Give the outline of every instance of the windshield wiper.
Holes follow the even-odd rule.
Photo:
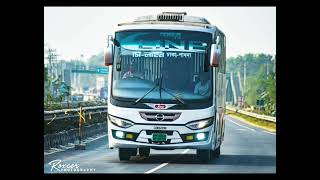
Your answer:
[[[156,88],[159,87],[160,99],[160,105],[162,102],[162,90],[164,91],[173,97],[177,100],[182,104],[186,105],[186,102],[179,97],[171,93],[164,88],[162,86],[163,79],[163,75],[161,75],[160,80],[160,82],[156,83],[154,87],[153,87],[149,90],[141,97],[138,99],[134,101],[133,105],[136,105],[138,103],[145,97],[150,93]]]
[[[164,88],[162,86],[163,78],[163,74],[161,74],[160,85],[159,91],[160,95],[160,105],[162,102],[162,90],[163,90],[167,93],[172,96],[176,99],[181,103],[185,105],[186,103],[179,97],[171,93]]]
[[[172,96],[182,104],[186,105],[186,102],[179,97],[171,93],[165,89],[164,88],[160,88],[163,90],[167,93]]]
[[[139,99],[135,100],[136,101],[132,104],[135,105],[138,103],[146,96],[151,92],[157,87],[159,86],[159,83],[157,83],[157,85],[156,83],[154,87],[153,87],[141,97]]]

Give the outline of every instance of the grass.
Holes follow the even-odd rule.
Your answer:
[[[228,115],[232,115],[237,117],[241,117],[239,118],[243,119],[248,122],[261,127],[264,128],[270,129],[274,131],[276,131],[276,123],[271,122],[259,119],[249,116],[234,112],[235,111],[226,110],[226,114]]]

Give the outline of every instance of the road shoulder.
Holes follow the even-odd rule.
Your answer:
[[[276,133],[276,130],[262,126],[252,123],[246,120],[245,119],[232,114],[227,114],[227,116],[229,116],[242,122],[246,124],[250,125],[254,127],[260,128],[267,131],[274,133]]]

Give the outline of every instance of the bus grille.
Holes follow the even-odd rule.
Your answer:
[[[151,112],[140,112],[140,116],[144,119],[148,121],[164,121],[168,122],[173,121],[179,118],[181,114],[182,113],[161,113],[155,112],[157,113]]]

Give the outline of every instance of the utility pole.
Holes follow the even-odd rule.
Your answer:
[[[72,81],[72,86],[74,89],[75,91],[76,89],[76,73],[72,73],[72,79],[71,83]],[[77,68],[77,63],[74,59],[72,62],[72,69],[76,70]]]
[[[52,49],[50,48],[47,50],[48,54],[48,58],[47,56],[49,63],[48,67],[49,77],[52,78],[53,74],[53,67],[56,62],[56,59],[58,55],[56,53],[56,49]]]
[[[56,62],[56,59],[58,55],[56,53],[56,49],[51,49],[50,46],[46,52],[47,52],[47,58],[49,63],[48,66],[48,76],[51,80],[49,85],[51,93],[52,91],[53,93],[52,81],[54,72],[52,71],[54,70],[53,66]]]
[[[244,85],[243,90],[244,94],[243,99],[245,99],[244,96],[245,98],[246,86],[246,61],[244,64]]]
[[[78,74],[77,79],[78,89],[79,87],[79,92],[81,92],[81,88],[80,79],[81,76],[79,72]],[[79,67],[84,67],[81,65],[83,60],[84,55],[82,53],[80,56],[79,63]]]
[[[267,62],[267,78],[268,80],[269,70],[269,62]]]
[[[276,70],[276,55],[274,55],[273,62],[274,60],[274,64],[273,71],[275,74]]]
[[[76,85],[76,89],[79,94],[78,90],[79,82],[78,83],[79,75],[80,74],[76,73],[76,78],[75,79]],[[80,65],[79,63],[79,59],[77,59],[76,64],[76,69],[79,69]]]

